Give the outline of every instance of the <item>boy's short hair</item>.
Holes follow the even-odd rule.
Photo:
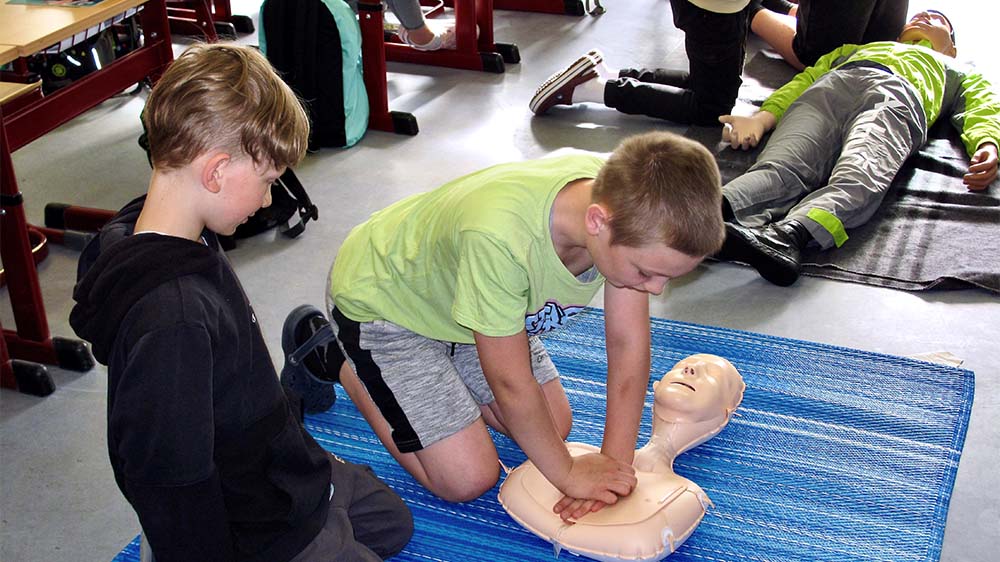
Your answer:
[[[239,45],[201,44],[187,48],[169,67],[153,89],[142,115],[154,168],[175,169],[188,165],[200,155],[212,149],[239,151],[253,159],[256,164],[272,164],[279,169],[297,164],[305,154],[309,132],[308,117],[297,97],[275,72],[266,58],[256,49]]]
[[[652,243],[662,243],[689,256],[704,256],[714,254],[721,248],[725,235],[722,213],[722,198],[720,173],[713,155],[701,144],[671,133],[656,132],[631,137],[623,141],[612,154],[598,174],[593,189],[593,200],[606,206],[610,212],[611,244],[636,247]]]

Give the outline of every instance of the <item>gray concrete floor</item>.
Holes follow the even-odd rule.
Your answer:
[[[602,48],[611,66],[634,64],[684,66],[683,36],[673,28],[666,0],[605,1],[609,13],[596,19],[497,11],[495,22],[497,40],[517,43],[524,61],[501,75],[410,65],[390,65],[389,88],[392,109],[414,113],[422,131],[413,138],[372,131],[350,150],[326,149],[310,156],[296,171],[322,213],[299,240],[288,240],[269,233],[244,242],[229,254],[256,308],[276,362],[280,361],[279,333],[284,315],[299,303],[322,303],[327,268],[348,231],[372,212],[411,193],[427,190],[460,174],[499,162],[538,157],[564,146],[606,152],[626,135],[652,130],[683,132],[682,128],[597,107],[579,107],[534,120],[526,105],[535,87],[554,70],[591,47]],[[1000,299],[980,290],[910,293],[806,277],[790,288],[777,288],[760,279],[752,269],[726,264],[704,265],[652,301],[655,316],[900,355],[946,350],[964,359],[978,380],[972,418],[948,517],[942,561],[996,561],[1000,548],[1000,412]],[[101,366],[83,374],[50,368],[59,390],[42,399],[2,390],[0,404],[0,561],[109,561],[139,530],[136,518],[114,484],[106,456],[106,370]],[[136,142],[144,95],[114,98],[14,154],[14,163],[30,222],[41,223],[44,203],[54,201],[114,209],[144,191],[150,170]],[[1000,84],[993,36],[998,9],[994,3],[966,0],[947,5],[958,30],[961,55],[983,61],[995,84]],[[52,334],[72,337],[68,322],[77,253],[57,246],[39,269]],[[8,328],[14,326],[7,294],[0,288],[0,319]],[[234,2],[235,13],[254,13],[253,0]],[[931,5],[913,0],[911,11]],[[253,35],[240,41],[257,43]]]

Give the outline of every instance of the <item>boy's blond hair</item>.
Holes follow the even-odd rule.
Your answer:
[[[214,44],[191,46],[173,62],[153,89],[142,115],[148,139],[152,164],[160,169],[177,169],[187,165],[209,150],[216,149],[243,153],[260,165],[272,164],[277,169],[295,165],[303,158],[308,143],[309,127],[308,116],[292,90],[284,83],[264,56],[255,49],[243,46]]]
[[[718,167],[712,154],[700,144],[671,133],[657,132],[630,137],[622,142],[599,172],[593,187],[593,201],[606,206],[610,212],[611,244],[638,247],[652,243],[662,243],[689,256],[704,256],[714,254],[721,248],[725,235],[721,207],[722,203],[721,180]]]

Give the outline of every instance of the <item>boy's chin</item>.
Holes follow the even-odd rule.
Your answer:
[[[898,42],[903,43],[915,43],[924,40],[930,40],[923,31],[914,27],[904,28],[898,38]]]

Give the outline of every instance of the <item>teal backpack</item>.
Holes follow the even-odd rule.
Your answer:
[[[310,150],[326,147],[350,147],[360,140],[368,126],[369,104],[363,78],[360,29],[356,15],[344,0],[265,0],[260,9],[259,46],[280,75],[304,102],[311,120]]]

